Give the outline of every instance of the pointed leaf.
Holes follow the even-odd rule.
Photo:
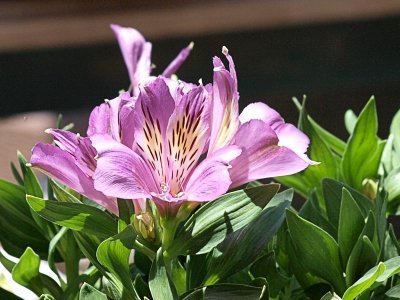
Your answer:
[[[180,254],[200,254],[209,252],[214,247],[224,240],[228,233],[234,232],[248,224],[258,216],[266,205],[278,191],[280,185],[274,184],[270,184],[257,187],[236,191],[226,194],[215,200],[207,203],[194,213],[184,225],[182,229],[178,234],[172,246],[166,250],[166,254],[170,257],[175,257]]]
[[[157,252],[156,258],[153,262],[150,272],[149,279],[149,287],[152,295],[154,299],[175,300],[179,299],[177,291],[171,278],[166,269],[163,258],[163,253],[161,247]]]
[[[358,205],[357,204],[349,192],[343,187],[342,198],[340,212],[338,234],[338,242],[343,265],[346,265],[349,257],[353,248],[357,241],[362,231],[365,224],[364,219]]]
[[[350,137],[343,156],[341,169],[345,182],[354,187],[358,190],[362,190],[362,183],[365,178],[376,178],[382,152],[383,151],[384,143],[379,141],[377,134],[378,126],[377,116],[374,97],[372,97],[360,114],[351,136]]]
[[[290,206],[293,195],[293,190],[287,190],[278,194],[270,201],[257,218],[241,229],[233,233],[229,234],[225,240],[215,248],[212,256],[208,262],[210,267],[204,285],[210,285],[230,276],[250,265],[265,248],[268,242],[277,232],[285,218],[285,209]]]
[[[293,241],[297,255],[296,259],[302,261],[304,266],[313,274],[331,283],[335,290],[340,294],[344,292],[345,286],[343,275],[342,277],[343,272],[340,261],[338,244],[336,242],[331,236],[320,228],[300,217],[290,210],[287,210],[286,217],[291,239]]]
[[[219,284],[201,288],[189,293],[188,295],[183,298],[183,300],[197,300],[206,299],[210,300],[215,299],[244,300],[267,300],[268,296],[267,287],[264,286],[263,288],[237,284]]]
[[[110,278],[121,290],[122,295],[125,295],[126,299],[140,299],[133,286],[129,268],[129,257],[132,249],[133,249],[136,238],[136,234],[132,226],[128,226],[123,231],[116,235],[107,239],[101,243],[97,250],[97,259],[111,274]]]
[[[352,300],[356,298],[356,297],[360,295],[372,285],[375,281],[385,270],[385,266],[383,263],[379,263],[377,267],[373,269],[368,272],[355,283],[350,287],[347,289],[343,296],[343,300]]]
[[[111,216],[104,212],[94,207],[82,204],[50,201],[27,195],[27,200],[32,209],[42,217],[49,221],[73,230],[85,232],[106,238],[117,233],[117,224]]]
[[[84,283],[81,288],[80,290],[79,299],[82,300],[107,300],[107,296],[103,293],[99,291],[92,286],[87,283]]]

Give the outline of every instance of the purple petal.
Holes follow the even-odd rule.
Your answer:
[[[140,94],[135,105],[134,110],[130,117],[133,118],[134,125],[134,129],[135,148],[148,163],[152,168],[154,172],[158,171],[156,177],[158,182],[165,182],[162,176],[161,172],[166,165],[166,157],[168,149],[166,142],[166,132],[169,120],[175,108],[175,102],[170,93],[167,85],[162,77],[158,77],[147,85],[141,88]]]
[[[112,29],[118,41],[129,75],[131,82],[131,84],[134,89],[135,95],[137,95],[138,89],[138,85],[142,80],[150,75],[151,67],[151,43],[145,41],[144,37],[136,30],[132,28],[126,27],[122,27],[118,25],[111,25],[111,29]]]
[[[211,156],[207,158],[198,165],[190,176],[188,181],[185,185],[185,193],[190,201],[202,202],[205,201],[210,201],[215,199],[227,191],[232,183],[229,174],[230,162],[239,156],[241,152],[240,148],[235,146],[227,146],[217,151]]]
[[[205,147],[209,137],[209,101],[208,94],[202,85],[194,88],[188,93],[184,95],[170,118],[167,130],[166,139],[167,150],[168,150],[166,158],[167,162],[167,178],[170,188],[172,194],[177,194],[181,189],[183,183],[190,172],[196,164]]]
[[[283,123],[278,125],[275,131],[279,139],[279,145],[284,146],[290,149],[294,152],[300,155],[304,154],[306,152],[310,142],[309,138],[301,131],[292,124],[287,124]]]
[[[229,170],[232,182],[231,188],[236,187],[251,181],[260,179],[293,174],[303,170],[310,164],[289,148],[278,146],[279,140],[273,129],[261,120],[251,120],[241,125],[231,144],[242,147],[242,154],[231,163],[233,167]]]
[[[91,143],[90,138],[86,137],[79,137],[78,142],[78,146],[75,151],[73,155],[75,157],[77,165],[82,171],[90,177],[92,177],[96,168],[97,164],[95,158],[97,155],[97,153]]]
[[[96,135],[91,138],[94,146],[98,152],[99,156],[97,163],[97,167],[94,176],[95,188],[109,196],[127,199],[133,199],[150,197],[150,192],[158,192],[158,188],[155,182],[151,172],[146,164],[137,154],[127,147],[113,140],[108,135]]]
[[[109,114],[109,106],[105,103],[102,104],[94,108],[91,113],[89,119],[89,124],[87,132],[88,137],[95,135],[96,134],[108,134],[109,132],[110,115]]]
[[[274,129],[283,122],[283,120],[279,113],[264,103],[260,102],[252,103],[245,107],[239,117],[241,124],[245,123],[251,120],[262,120],[272,128]]]
[[[188,46],[181,50],[179,54],[177,56],[167,67],[162,74],[162,75],[166,77],[170,77],[177,72],[177,71],[180,67],[185,61],[193,48],[193,42],[188,45]]]
[[[124,120],[127,114],[127,110],[132,110],[127,107],[134,105],[134,99],[130,97],[130,93],[126,92],[117,97],[102,104],[96,107],[91,113],[89,120],[89,124],[87,134],[89,137],[98,134],[109,134],[114,140],[121,141],[122,130],[121,126],[124,124]]]
[[[88,176],[77,166],[74,158],[68,153],[53,145],[39,143],[34,146],[30,163],[35,167],[41,170],[42,172],[90,199],[98,203],[113,213],[118,214],[116,200],[105,196],[105,195],[98,191],[94,187],[93,180]]]
[[[232,58],[229,55],[225,47],[223,51],[229,62],[230,68],[229,72],[218,57],[214,57],[213,61],[214,67],[213,92],[212,123],[212,128],[210,140],[209,155],[210,155],[215,151],[229,144],[235,133],[239,125],[238,112],[238,105],[239,95],[237,89],[237,81],[236,74]]]
[[[76,134],[69,131],[62,130],[58,129],[48,129],[47,128],[46,133],[50,134],[54,137],[54,141],[57,146],[61,149],[68,152],[68,153],[73,154],[78,146],[78,137]]]

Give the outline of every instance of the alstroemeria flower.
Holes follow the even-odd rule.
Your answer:
[[[232,167],[229,171],[232,182],[231,188],[236,187],[254,180],[293,174],[303,170],[311,164],[317,164],[308,158],[305,153],[309,144],[309,138],[292,124],[286,124],[278,112],[261,102],[248,105],[239,116],[238,105],[239,95],[237,89],[237,78],[232,57],[228,54],[228,50],[224,47],[223,52],[229,63],[229,72],[225,67],[222,61],[216,56],[213,61],[214,69],[212,123],[211,137],[209,147],[209,155],[228,145],[234,145],[240,147],[242,151],[241,155],[231,162]]]
[[[56,145],[40,143],[36,144],[32,150],[32,156],[30,162],[32,166],[38,168],[44,173],[88,198],[96,202],[104,207],[111,212],[118,214],[118,208],[115,198],[106,196],[94,188],[93,175],[95,171],[97,163],[95,159],[96,154],[96,150],[92,147],[90,139],[86,137],[81,137],[74,133],[67,131],[55,129],[50,129],[45,132],[53,135]]]
[[[133,92],[133,96],[137,96],[139,92],[139,84],[145,82],[150,76],[152,67],[151,60],[151,56],[152,44],[144,39],[140,32],[133,28],[120,26],[113,24],[111,27],[117,39],[127,68],[131,83],[131,87]],[[176,72],[189,55],[193,47],[193,43],[190,43],[187,47],[183,48],[177,56],[167,67],[162,74],[164,77],[169,78]]]
[[[94,176],[95,188],[110,196],[128,199],[149,198],[153,199],[157,205],[161,214],[174,213],[183,201],[192,201],[196,202],[211,201],[226,192],[232,183],[229,174],[230,162],[241,154],[240,147],[229,145],[221,148],[201,161],[200,157],[206,152],[210,134],[209,93],[204,86],[193,86],[187,93],[188,85],[178,89],[175,93],[171,93],[164,77],[159,77],[141,87],[139,95],[130,115],[133,126],[129,131],[134,135],[134,144],[131,148],[117,142],[108,135],[96,135],[92,137],[92,142],[98,153],[97,167]]]

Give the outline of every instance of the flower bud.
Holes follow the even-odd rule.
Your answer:
[[[371,200],[374,200],[376,197],[378,188],[378,184],[376,180],[369,178],[365,178],[362,183],[362,193],[366,196]]]
[[[153,217],[148,211],[134,215],[136,216],[135,217],[133,223],[134,226],[136,231],[146,240],[151,242],[155,240],[155,229]]]

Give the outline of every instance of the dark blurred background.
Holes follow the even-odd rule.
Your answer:
[[[181,49],[193,40],[196,47],[177,75],[184,80],[196,82],[202,77],[204,83],[212,80],[212,56],[221,54],[221,46],[227,46],[235,61],[238,76],[242,107],[251,102],[262,100],[277,110],[290,122],[296,123],[298,114],[291,100],[292,96],[308,95],[308,111],[321,125],[343,138],[347,138],[343,122],[344,112],[351,107],[357,114],[372,94],[377,98],[381,137],[386,137],[391,119],[400,106],[400,0],[333,0],[329,1],[311,0],[294,0],[236,1],[152,0],[120,1],[105,0],[101,1],[0,1],[0,177],[9,176],[8,163],[15,155],[15,149],[20,148],[26,155],[36,140],[47,138],[42,133],[43,129],[54,126],[57,112],[62,112],[66,121],[76,122],[76,131],[85,132],[89,110],[107,98],[114,98],[118,90],[129,87],[128,76],[117,44],[109,28],[110,22],[137,28],[153,43],[153,61],[157,67],[153,74],[160,73]]]

